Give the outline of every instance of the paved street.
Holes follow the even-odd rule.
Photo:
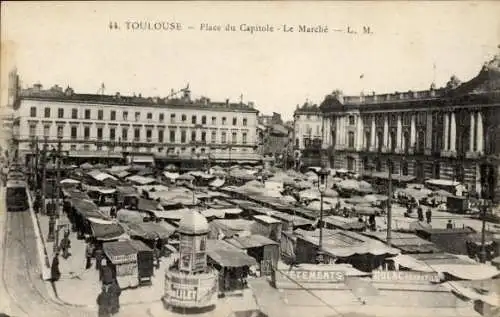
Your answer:
[[[6,213],[3,205],[1,215],[2,221],[1,248],[1,288],[0,295],[1,300],[0,308],[3,312],[15,317],[30,316],[64,317],[71,316],[95,316],[95,312],[87,311],[83,309],[65,306],[51,299],[46,283],[42,281],[39,269],[34,229],[29,212]],[[0,201],[5,201],[3,188]]]

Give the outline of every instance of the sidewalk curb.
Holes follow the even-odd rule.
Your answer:
[[[46,264],[50,263],[47,252],[45,242],[41,234],[41,230],[39,226],[39,221],[38,216],[34,213],[31,191],[28,190],[28,196],[29,210],[32,221],[34,228],[35,238],[37,246],[39,265],[41,273],[42,278],[45,282],[50,279],[50,271]]]

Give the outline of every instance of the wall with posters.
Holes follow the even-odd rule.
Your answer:
[[[186,272],[201,272],[205,270],[207,263],[206,257],[206,253],[207,235],[196,236],[186,235],[182,235],[180,238],[180,253],[179,270]]]
[[[218,296],[218,276],[216,271],[211,270],[207,273],[193,275],[172,271],[166,272],[165,279],[165,289],[164,300],[170,305],[178,307],[208,307],[216,304]]]

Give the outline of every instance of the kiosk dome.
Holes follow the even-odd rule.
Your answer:
[[[187,213],[181,220],[179,224],[178,231],[179,233],[184,234],[193,235],[206,234],[210,231],[209,227],[208,222],[204,216],[194,210]]]

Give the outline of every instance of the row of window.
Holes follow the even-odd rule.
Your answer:
[[[238,133],[232,131],[230,140],[227,132],[221,131],[221,143],[231,143],[236,144]],[[204,142],[208,142],[207,137],[207,132],[201,130],[200,139],[197,138],[198,134],[197,131],[191,131],[191,135],[190,142],[194,142],[199,141]],[[121,135],[120,139],[123,141],[128,141],[129,128],[122,127],[121,130]],[[117,128],[109,128],[109,140],[116,140],[118,136],[117,133]],[[133,128],[134,137],[133,140],[138,142],[141,138],[141,128]],[[73,126],[71,129],[71,139],[78,139],[78,127]],[[83,132],[84,139],[90,139],[91,131],[90,127],[84,127]],[[180,139],[181,143],[187,143],[187,131],[182,130],[180,133]],[[176,131],[170,130],[169,133],[169,142],[175,143],[176,139]],[[164,142],[164,130],[158,130],[157,134],[159,143]],[[30,129],[29,131],[30,137],[36,137],[36,125],[30,125]],[[241,144],[247,144],[248,140],[248,136],[246,132],[242,132],[241,137]],[[96,132],[98,140],[102,140],[104,128],[97,128]],[[217,132],[212,130],[210,141],[212,143],[216,143],[217,137]],[[146,129],[146,139],[151,141],[153,134],[152,129]],[[44,136],[50,136],[50,125],[44,125]],[[60,138],[63,136],[63,126],[57,126],[57,134]]]
[[[84,109],[84,120],[91,120],[95,119],[100,120],[104,120],[104,110],[97,110],[97,118],[93,118],[92,115],[91,109]],[[199,122],[196,115],[191,115],[191,124],[207,124],[207,116],[201,116],[201,120]],[[65,116],[63,108],[57,108],[57,118],[63,119]],[[71,119],[78,119],[78,109],[74,107],[71,111]],[[116,121],[117,115],[116,110],[111,110],[109,120],[112,121]],[[44,118],[51,118],[51,108],[47,107],[44,110]],[[30,107],[30,117],[37,117],[37,107]],[[128,111],[122,111],[122,121],[128,121],[129,115]],[[159,113],[158,118],[159,123],[165,121],[165,113]],[[134,117],[135,121],[141,121],[141,112],[135,112]],[[176,123],[176,114],[170,114],[170,123]],[[153,114],[149,111],[146,115],[146,120],[153,120]],[[213,116],[211,118],[211,125],[217,125],[217,117]],[[181,122],[187,122],[187,116],[183,113],[180,117]],[[227,125],[227,117],[221,117],[221,125]],[[232,125],[238,125],[238,121],[236,117],[232,117]],[[247,127],[247,118],[242,118],[242,125]]]
[[[189,148],[189,147],[172,148],[158,147],[156,152],[164,152],[169,155],[177,154],[196,153],[197,148],[193,147]],[[134,152],[154,152],[155,148],[147,147],[144,148],[144,151],[142,151],[140,147],[119,146],[120,152],[125,152],[130,150]],[[87,144],[79,145],[81,144],[70,144],[69,149],[71,151],[83,150],[84,151],[90,151],[94,149],[91,145]],[[114,146],[108,146],[96,145],[95,148],[96,151],[103,151],[104,149],[108,151],[113,152],[118,148]],[[199,148],[198,153],[204,154],[208,152],[206,148]],[[246,152],[250,151],[251,149],[243,148],[239,151]],[[224,149],[221,150],[224,151]]]

